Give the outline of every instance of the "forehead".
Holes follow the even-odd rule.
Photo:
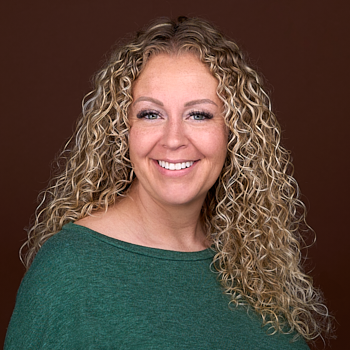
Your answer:
[[[195,89],[197,93],[201,92],[206,93],[216,94],[216,90],[218,83],[217,79],[211,74],[208,67],[200,61],[198,57],[191,53],[171,54],[159,54],[150,58],[146,64],[140,75],[133,85],[133,95],[142,94],[150,91],[161,92],[167,90],[177,90],[179,94],[186,89]]]

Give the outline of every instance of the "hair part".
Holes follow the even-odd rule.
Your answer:
[[[311,340],[322,334],[330,334],[332,326],[327,308],[323,304],[321,295],[313,286],[311,278],[304,273],[300,265],[301,249],[305,244],[299,230],[305,223],[306,210],[304,204],[300,201],[298,184],[293,177],[290,155],[280,144],[281,129],[271,109],[271,103],[264,89],[261,77],[247,65],[242,53],[234,42],[226,38],[209,23],[201,19],[181,17],[176,21],[161,18],[142,31],[138,32],[130,42],[117,48],[103,69],[96,73],[93,90],[84,98],[83,111],[74,134],[60,155],[65,164],[53,178],[47,190],[42,193],[34,224],[28,232],[27,252],[24,258],[26,267],[30,266],[32,259],[45,241],[62,229],[64,224],[78,220],[98,210],[107,210],[119,196],[125,196],[134,176],[128,148],[128,110],[132,100],[132,86],[151,57],[160,53],[172,54],[193,53],[203,62],[218,81],[217,93],[224,105],[224,118],[229,131],[228,152],[221,174],[209,192],[202,209],[202,220],[216,252],[213,265],[217,271],[225,292],[231,296],[232,303],[238,305],[248,305],[261,315],[264,323],[269,326],[272,333],[296,331],[306,339]]]

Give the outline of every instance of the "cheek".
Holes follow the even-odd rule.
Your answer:
[[[138,156],[140,156],[140,152],[142,151],[142,144],[144,143],[143,139],[142,134],[138,133],[136,129],[135,131],[135,128],[131,128],[129,134],[129,146],[130,158],[133,163]]]
[[[129,146],[130,158],[132,162],[136,161],[139,158],[146,156],[152,149],[154,147],[155,141],[154,133],[149,130],[142,129],[135,127],[131,127],[129,134]]]
[[[201,143],[204,150],[205,147],[205,153],[209,156],[214,158],[215,162],[219,163],[223,163],[226,156],[227,150],[228,135],[227,135],[226,131],[220,128],[211,132],[207,134],[205,138],[202,138]]]

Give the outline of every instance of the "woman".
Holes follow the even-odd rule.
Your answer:
[[[5,349],[102,349],[308,349],[306,342],[329,330],[329,316],[309,277],[301,271],[299,226],[305,219],[304,205],[298,198],[298,186],[291,174],[289,154],[280,144],[280,130],[259,76],[246,64],[238,47],[204,20],[181,17],[175,22],[162,19],[136,35],[132,41],[116,49],[106,66],[96,76],[94,89],[87,100],[74,137],[63,153],[67,164],[46,192],[30,233],[25,264],[29,269],[22,282],[6,339]]]

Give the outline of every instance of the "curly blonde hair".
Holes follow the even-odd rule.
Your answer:
[[[300,201],[298,185],[293,177],[290,155],[280,144],[280,126],[271,110],[269,97],[263,89],[261,77],[247,65],[237,45],[226,38],[209,23],[201,19],[181,17],[176,21],[161,18],[143,31],[138,32],[131,41],[116,48],[106,66],[96,75],[93,90],[85,99],[82,116],[78,122],[75,134],[67,144],[60,157],[65,163],[64,169],[54,177],[47,190],[42,193],[42,199],[37,211],[35,223],[28,233],[27,252],[24,257],[26,267],[30,266],[32,259],[45,241],[60,230],[67,222],[73,222],[101,209],[107,210],[117,197],[125,195],[134,177],[128,151],[128,109],[132,101],[132,86],[150,57],[157,54],[190,52],[196,55],[209,69],[218,82],[217,94],[224,103],[224,118],[229,130],[228,152],[221,174],[208,194],[202,209],[202,220],[216,252],[213,265],[217,271],[225,292],[231,295],[232,303],[248,305],[262,316],[263,324],[268,325],[270,333],[296,331],[309,341],[331,330],[331,324],[327,309],[323,304],[320,294],[313,286],[311,278],[302,271],[300,264],[303,240],[299,232],[306,215],[304,204]]]

